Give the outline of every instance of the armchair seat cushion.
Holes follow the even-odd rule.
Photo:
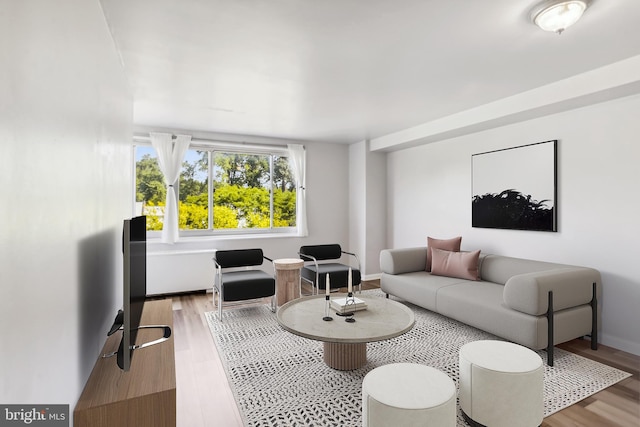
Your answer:
[[[275,281],[273,277],[261,270],[248,270],[242,271],[226,272],[222,274],[224,287],[223,296],[223,301],[239,301],[273,296],[275,293]]]
[[[326,289],[326,274],[330,274],[330,288],[335,288],[346,287],[348,282],[348,276],[349,266],[338,263],[323,263],[318,265],[318,270],[319,278],[318,289]],[[301,270],[302,277],[310,281],[315,281],[316,275],[316,265],[307,265]],[[355,287],[361,281],[360,270],[352,268],[352,282]]]

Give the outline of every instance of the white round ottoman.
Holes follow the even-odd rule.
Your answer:
[[[485,340],[465,344],[459,351],[459,402],[466,420],[473,426],[510,427],[524,427],[539,426],[543,418],[543,368],[542,359],[533,351],[520,345],[501,341]]]
[[[421,426],[456,427],[456,388],[452,379],[442,372],[434,368],[424,365],[409,363],[397,363],[383,366],[374,369],[365,376],[362,386],[362,393],[363,427],[377,427],[400,426],[404,427]]]

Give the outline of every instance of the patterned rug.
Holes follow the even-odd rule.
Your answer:
[[[278,325],[275,314],[266,306],[252,306],[227,310],[223,314],[224,322],[216,321],[213,311],[205,314],[246,426],[361,426],[361,386],[364,376],[372,369],[390,363],[405,362],[425,364],[442,370],[458,384],[458,352],[461,346],[472,341],[498,338],[487,333],[407,303],[414,311],[416,322],[412,330],[398,338],[367,344],[367,365],[354,371],[339,371],[329,368],[323,361],[323,343],[296,336],[285,331]],[[544,385],[544,415],[548,416],[630,376],[625,372],[556,348],[554,368],[545,364]],[[365,291],[370,296],[384,296],[380,290]],[[458,426],[467,426],[458,410]],[[540,355],[546,363],[546,352],[540,350]]]

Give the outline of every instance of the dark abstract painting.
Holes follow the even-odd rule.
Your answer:
[[[556,159],[557,149],[557,140],[543,142],[472,155],[472,227],[546,231],[557,231],[557,163]]]

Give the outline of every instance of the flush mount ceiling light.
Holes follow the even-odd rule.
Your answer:
[[[531,13],[531,17],[534,23],[542,29],[560,34],[567,28],[576,23],[580,18],[588,6],[588,0],[550,0],[542,3],[535,7]]]

